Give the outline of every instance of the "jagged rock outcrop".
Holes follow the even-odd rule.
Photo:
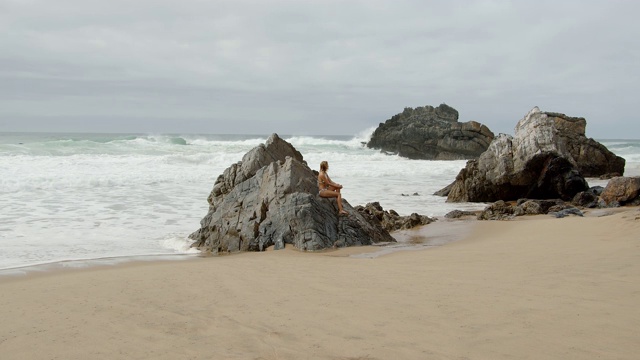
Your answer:
[[[212,253],[246,251],[261,251],[274,244],[276,248],[283,248],[285,244],[291,244],[300,250],[318,250],[335,246],[369,245],[374,243],[395,241],[384,228],[368,221],[344,199],[343,206],[349,216],[338,216],[336,199],[321,198],[317,194],[316,174],[308,167],[301,154],[290,144],[273,134],[267,141],[245,154],[241,162],[231,165],[217,179],[208,200],[210,205],[208,214],[201,220],[201,228],[190,235],[194,242],[193,246]]]
[[[403,112],[380,124],[367,144],[368,148],[379,149],[412,159],[441,160],[456,160],[476,158],[485,151],[495,135],[485,126],[475,121],[463,123],[458,122],[458,111],[444,103],[436,107],[428,106],[413,108],[405,108]]]
[[[422,225],[426,225],[436,220],[413,212],[410,216],[401,216],[393,210],[385,211],[377,201],[372,203],[369,203],[364,206],[357,206],[354,208],[372,223],[379,223],[384,228],[389,231],[410,229]]]
[[[548,112],[537,112],[531,115],[540,122],[553,122],[552,128],[555,129],[558,145],[565,148],[567,153],[570,154],[582,176],[587,177],[606,177],[611,178],[613,174],[620,176],[624,175],[625,159],[616,155],[607,149],[605,146],[593,139],[585,137],[586,121],[583,117],[570,117],[560,113]]]
[[[457,176],[448,193],[447,202],[493,202],[499,200],[515,200],[520,198],[543,199],[558,198],[569,201],[578,193],[588,189],[587,183],[579,171],[578,166],[568,149],[568,145],[558,129],[554,117],[550,117],[535,107],[516,125],[514,137],[502,133],[494,138],[488,149],[476,160],[470,160]]]

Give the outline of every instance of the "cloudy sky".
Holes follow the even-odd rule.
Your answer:
[[[445,103],[459,110],[461,121],[477,120],[496,132],[513,133],[514,125],[533,107],[587,118],[587,136],[598,138],[640,138],[640,125],[635,104],[640,94],[640,2],[608,0],[556,1],[464,1],[388,0],[339,1],[327,0],[0,0],[0,131],[45,131],[250,134],[351,135],[372,127],[407,108]]]

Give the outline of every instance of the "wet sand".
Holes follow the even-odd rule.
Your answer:
[[[142,262],[0,277],[0,353],[2,359],[460,359],[636,359],[640,347],[640,210],[630,207],[606,215],[593,211],[586,216],[558,219],[548,216],[524,217],[514,221],[482,221],[456,229],[457,223],[406,234],[409,245],[422,246],[421,251],[399,251],[371,256],[352,256],[380,252],[378,247],[351,248],[319,253],[303,253],[292,249],[177,261]],[[447,242],[447,227],[461,240]],[[428,243],[439,239],[447,244],[432,247]]]

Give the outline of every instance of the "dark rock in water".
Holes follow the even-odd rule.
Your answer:
[[[605,205],[611,207],[619,206],[629,204],[633,202],[640,196],[640,177],[617,177],[610,180],[600,196]]]
[[[458,112],[444,103],[437,107],[428,106],[415,108],[406,108],[403,112],[380,124],[373,134],[367,145],[369,148],[380,149],[385,152],[396,153],[401,156],[413,159],[440,160],[455,160],[476,158],[486,150],[494,135],[487,127],[474,121],[463,123],[458,122]]]
[[[407,194],[401,193],[401,196],[420,196],[419,193],[415,192],[414,193],[410,195],[411,194]]]
[[[302,155],[290,144],[273,134],[267,141],[245,154],[241,162],[232,165],[219,176],[208,199],[210,205],[208,214],[201,220],[201,228],[189,236],[195,241],[193,246],[211,252],[261,251],[272,245],[279,249],[290,243],[300,250],[320,250],[338,244],[342,246],[367,245],[380,242],[395,242],[388,232],[378,224],[371,223],[343,199],[343,206],[349,216],[339,216],[335,199],[319,198],[315,174],[303,160]]]
[[[490,202],[500,200],[515,200],[521,198],[552,199],[557,198],[570,201],[577,193],[588,189],[587,184],[558,130],[553,119],[535,107],[516,125],[514,137],[503,134],[496,136],[488,148],[477,160],[468,161],[466,167],[460,171],[449,191],[447,201],[454,202]]]
[[[428,224],[436,220],[425,216],[414,213],[408,216],[400,216],[393,210],[385,211],[377,201],[372,203],[369,203],[364,206],[356,206],[355,209],[366,218],[369,222],[378,224],[388,231],[409,229],[418,226]]]
[[[478,213],[471,211],[453,210],[443,216],[446,218],[451,219],[458,219],[467,216],[472,216],[477,217]]]
[[[433,195],[437,196],[441,196],[444,197],[448,196],[455,183],[455,182],[448,185],[444,188],[435,192]]]

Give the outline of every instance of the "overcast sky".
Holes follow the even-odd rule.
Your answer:
[[[378,125],[405,108],[445,103],[460,111],[460,121],[476,120],[488,126],[492,131],[512,134],[515,124],[533,107],[587,118],[587,136],[597,138],[640,138],[640,125],[635,104],[640,94],[640,1],[591,0],[575,1],[430,1],[233,0],[229,1],[181,0],[0,0],[0,131],[42,131],[254,134],[350,135]]]

